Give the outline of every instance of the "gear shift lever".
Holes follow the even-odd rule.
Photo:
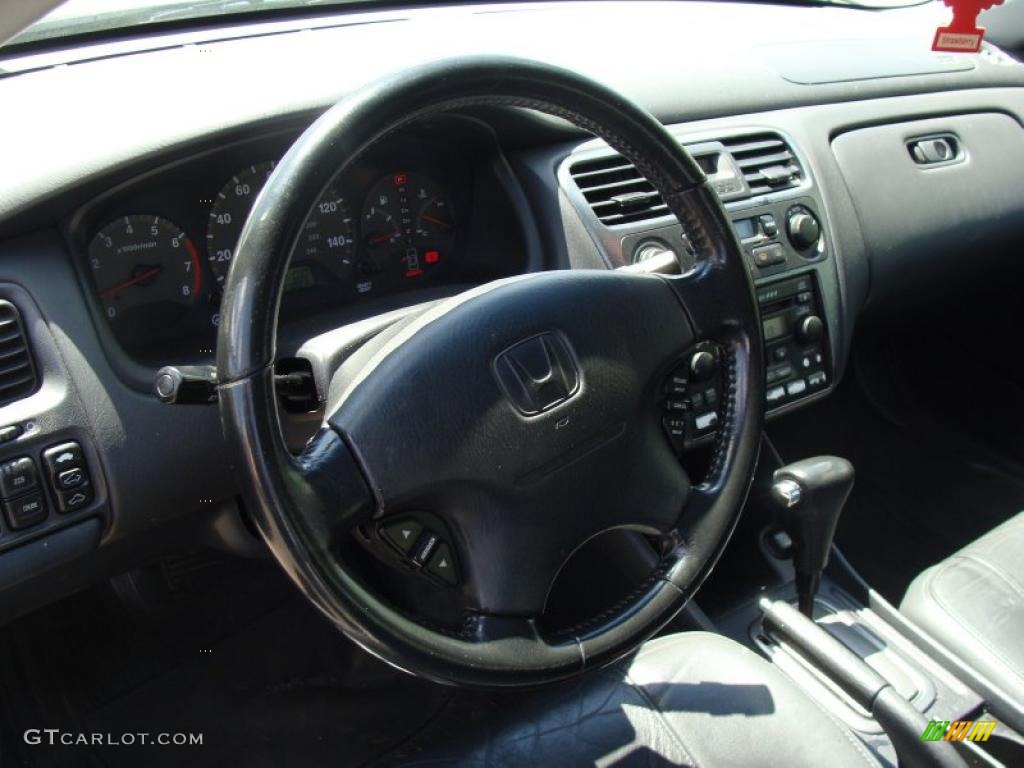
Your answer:
[[[776,507],[778,521],[793,541],[793,558],[800,611],[813,620],[813,605],[822,572],[827,563],[839,516],[852,488],[854,477],[854,468],[850,462],[839,457],[824,456],[808,459],[785,466],[774,472],[771,490],[771,498]]]

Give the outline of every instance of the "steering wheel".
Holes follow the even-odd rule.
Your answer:
[[[610,662],[632,651],[678,613],[711,570],[734,529],[753,476],[762,423],[762,346],[752,282],[728,218],[695,161],[652,115],[619,94],[573,72],[534,62],[500,57],[467,57],[431,63],[373,83],[330,108],[299,137],[267,181],[244,228],[224,291],[217,355],[219,401],[223,425],[247,502],[273,555],[306,596],[353,641],[395,666],[437,681],[462,685],[509,686],[552,682]],[[698,269],[675,276],[596,270],[554,271],[497,281],[449,299],[391,328],[342,367],[320,430],[298,458],[288,452],[280,432],[273,376],[278,310],[290,254],[308,212],[330,181],[382,137],[424,116],[477,105],[529,108],[569,121],[603,139],[637,167],[658,191],[700,256]],[[442,625],[394,607],[341,552],[341,542],[376,537],[383,523],[416,511],[437,521],[433,533],[458,565],[458,585],[435,587],[454,591],[465,608],[457,625]],[[626,600],[572,630],[547,636],[537,627],[551,584],[568,557],[593,536],[618,527],[662,536],[660,565]],[[697,343],[713,344],[721,365],[721,418],[707,477],[692,485],[662,427],[665,379]]]

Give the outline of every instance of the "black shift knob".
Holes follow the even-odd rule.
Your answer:
[[[839,457],[823,456],[804,460],[783,467],[774,473],[771,492],[779,524],[789,535],[793,543],[793,559],[801,611],[810,616],[821,573],[827,563],[839,516],[852,488],[854,480],[854,468],[850,462]]]

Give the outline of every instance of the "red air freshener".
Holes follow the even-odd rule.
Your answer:
[[[932,50],[951,52],[979,52],[985,30],[975,25],[980,12],[996,5],[1001,5],[1004,0],[944,0],[945,4],[953,8],[953,18],[950,26],[938,28],[933,42]]]

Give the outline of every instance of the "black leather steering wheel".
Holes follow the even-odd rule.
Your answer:
[[[753,476],[762,419],[762,347],[752,283],[725,212],[693,159],[648,112],[604,86],[566,70],[515,58],[473,57],[436,62],[374,83],[330,108],[301,135],[269,178],[245,226],[226,285],[217,352],[219,396],[223,425],[249,506],[274,556],[311,601],[354,641],[392,664],[434,680],[467,685],[519,685],[554,681],[618,659],[655,633],[681,609],[710,571],[732,532]],[[280,432],[273,378],[278,309],[290,251],[311,208],[327,184],[381,137],[423,116],[475,105],[525,107],[563,118],[605,139],[653,183],[700,255],[700,268],[682,277],[592,270],[548,272],[489,284],[441,303],[381,335],[345,374],[320,432],[297,459],[287,452]],[[434,626],[391,606],[339,553],[339,543],[409,510],[425,510],[440,521],[460,564],[464,617],[457,626]],[[543,636],[537,626],[551,583],[568,556],[591,537],[616,527],[663,535],[661,566],[629,598],[592,621],[557,636]],[[708,477],[693,487],[661,428],[664,378],[697,341],[713,341],[721,351],[723,387],[720,428]],[[538,358],[559,374],[545,380]]]

